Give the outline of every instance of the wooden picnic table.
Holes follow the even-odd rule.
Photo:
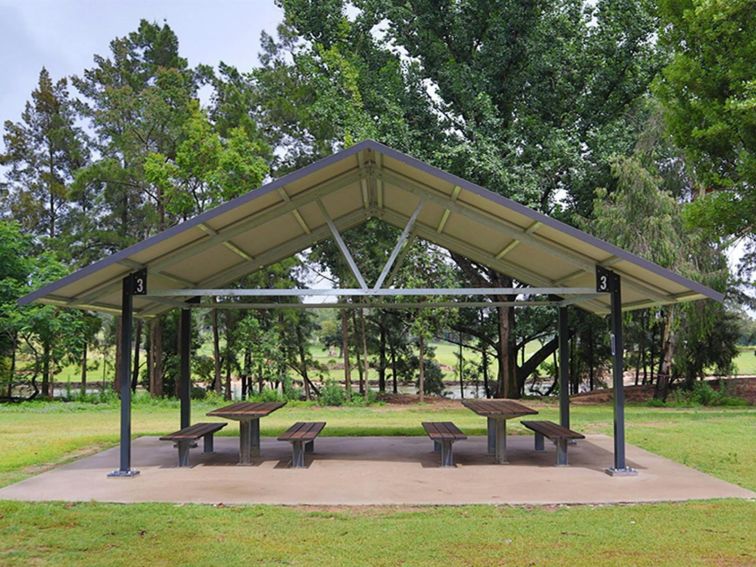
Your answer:
[[[207,413],[208,416],[222,417],[226,419],[239,421],[240,433],[240,441],[239,464],[248,465],[252,463],[252,457],[260,456],[260,431],[259,420],[284,406],[287,402],[239,402],[213,410]]]
[[[477,414],[487,418],[488,444],[488,453],[494,455],[496,464],[507,464],[506,449],[506,420],[523,416],[537,414],[538,412],[513,400],[505,399],[488,399],[486,400],[462,400],[464,406]]]

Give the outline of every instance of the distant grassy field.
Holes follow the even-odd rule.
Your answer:
[[[458,346],[444,342],[436,342],[431,345],[435,350],[435,356],[444,371],[446,381],[457,380]],[[756,352],[753,347],[739,348],[739,353],[734,362],[737,374],[742,375],[756,375]],[[90,364],[97,367],[89,372],[89,381],[101,381],[104,375],[106,381],[113,381],[112,354],[106,357],[107,362],[103,372],[103,357],[101,353],[93,353],[90,358]],[[318,345],[310,347],[315,360],[326,368],[331,364],[342,364],[337,352],[332,355]],[[78,382],[80,378],[80,366],[72,364],[64,367],[55,379],[60,382]],[[343,371],[339,369],[329,369],[325,371],[325,377],[341,380],[343,376]],[[479,354],[472,349],[466,348],[464,352],[464,359],[479,362],[480,358]],[[490,376],[496,376],[498,365],[492,357],[490,369]],[[530,356],[539,347],[531,342],[526,351],[526,356]],[[205,355],[211,355],[209,345],[204,345],[200,352]]]

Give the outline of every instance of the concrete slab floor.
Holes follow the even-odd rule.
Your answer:
[[[177,451],[171,443],[144,436],[133,442],[132,461],[141,474],[134,478],[109,478],[105,475],[118,466],[118,448],[112,448],[0,489],[0,499],[35,501],[68,501],[145,502],[312,505],[450,505],[473,504],[594,504],[722,498],[756,498],[755,493],[628,444],[627,451],[628,464],[640,472],[636,477],[609,477],[603,470],[612,464],[612,438],[601,435],[591,435],[569,448],[570,467],[555,467],[555,446],[547,442],[544,453],[535,453],[532,436],[512,436],[508,438],[509,465],[495,465],[486,452],[486,438],[476,436],[454,444],[455,468],[440,468],[440,454],[432,452],[432,443],[425,437],[320,437],[315,444],[315,453],[306,455],[306,469],[290,469],[291,444],[262,438],[262,456],[251,466],[238,466],[238,438],[216,437],[214,454],[202,454],[201,445],[190,453],[191,468],[177,468]]]

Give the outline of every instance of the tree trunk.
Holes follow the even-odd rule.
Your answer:
[[[593,331],[592,327],[589,327],[589,350],[588,354],[589,358],[589,387],[590,391],[593,391],[595,387],[594,350],[594,342]]]
[[[88,345],[86,339],[83,344],[81,363],[80,386],[80,392],[83,397],[86,393],[87,373],[87,369]]]
[[[488,357],[488,351],[487,347],[483,344],[482,356],[482,360],[484,383],[484,387],[485,395],[487,399],[492,397],[491,394],[489,383],[488,364],[489,366]]]
[[[298,347],[298,352],[300,359],[301,372],[303,379],[303,383],[306,400],[310,401],[312,396],[311,392],[309,379],[303,334],[301,330],[301,326],[297,323],[296,331]]]
[[[649,347],[649,368],[650,374],[649,379],[649,383],[653,385],[655,378],[655,361],[656,331],[656,324],[651,325],[651,339]]]
[[[50,339],[43,340],[43,350],[42,361],[43,365],[42,376],[42,390],[44,398],[52,399],[53,395],[53,388],[51,387],[50,372],[50,366],[51,348]]]
[[[394,394],[398,394],[398,383],[396,357],[396,349],[394,344],[390,342],[390,351],[392,371],[392,377],[393,387],[392,389]]]
[[[366,331],[364,309],[360,307],[360,320],[361,338],[363,355],[364,375],[364,392],[365,402],[369,401],[369,393],[370,389],[369,384],[369,361],[367,348]]]
[[[12,344],[11,361],[9,378],[7,390],[7,396],[10,400],[12,397],[13,387],[15,376],[17,360],[18,338],[18,334],[13,331],[11,340]]]
[[[672,363],[676,342],[676,334],[673,329],[674,319],[674,312],[670,309],[666,309],[665,318],[663,325],[662,338],[662,350],[660,354],[660,363],[654,395],[655,399],[665,401],[669,392],[669,386],[671,381]]]
[[[459,364],[458,368],[459,374],[459,379],[460,395],[461,399],[464,399],[464,394],[463,371],[464,362],[463,355],[462,336],[460,333],[459,338]]]
[[[160,317],[156,317],[151,323],[150,327],[150,365],[149,374],[150,394],[154,397],[161,397],[163,394],[163,356],[162,333],[162,322]]]
[[[131,388],[134,393],[136,391],[139,381],[140,354],[141,338],[143,327],[143,321],[137,318],[135,328],[134,351],[134,357],[132,371],[132,379]]]
[[[355,330],[355,347],[356,365],[358,370],[359,378],[359,392],[361,395],[365,393],[364,382],[364,368],[362,364],[362,359],[361,350],[356,342],[360,338],[358,337],[359,333],[357,332],[358,326],[357,315],[356,310],[353,310],[352,315],[352,319],[353,327]]]
[[[418,383],[419,389],[419,400],[421,403],[424,402],[424,385],[425,381],[424,368],[425,342],[424,336],[421,333],[418,339],[419,356],[418,354],[419,368],[419,379]]]
[[[230,401],[232,397],[231,384],[232,358],[232,351],[231,328],[230,322],[227,316],[226,321],[226,345],[225,360],[226,368],[225,391],[225,399]]]
[[[380,323],[379,328],[379,392],[384,394],[386,387],[386,370],[387,366],[386,349],[386,328]]]
[[[497,307],[499,330],[498,356],[499,360],[499,380],[496,397],[503,398],[517,397],[516,391],[517,389],[516,378],[511,371],[512,364],[510,347],[511,343],[510,313],[511,308],[506,306]]]
[[[342,309],[341,312],[342,347],[342,351],[344,367],[344,373],[345,389],[348,397],[351,397],[352,392],[350,359],[349,354],[349,322],[348,320],[349,314],[347,309]]]
[[[222,390],[222,361],[220,347],[220,338],[218,322],[218,309],[211,309],[211,323],[213,343],[213,354],[214,374],[213,389],[217,394],[221,394]],[[214,304],[217,300],[217,298],[213,298]]]

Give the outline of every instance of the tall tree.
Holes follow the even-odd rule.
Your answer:
[[[670,62],[664,69],[655,85],[655,91],[663,102],[668,126],[675,142],[683,151],[699,183],[697,198],[687,208],[686,215],[690,225],[707,229],[710,236],[721,241],[725,247],[740,239],[745,239],[747,252],[741,266],[744,276],[748,276],[756,266],[756,241],[753,230],[756,213],[756,82],[754,78],[754,61],[756,57],[756,10],[751,0],[659,0],[662,44],[670,50]]]
[[[47,246],[53,246],[63,250],[65,246],[57,246],[70,206],[69,189],[76,170],[86,164],[87,154],[84,135],[76,123],[76,114],[68,92],[68,81],[64,78],[54,82],[44,67],[40,73],[38,83],[25,107],[19,122],[6,121],[4,127],[5,152],[0,155],[0,165],[6,166],[8,208],[4,214],[12,214],[30,234],[47,238]]]

